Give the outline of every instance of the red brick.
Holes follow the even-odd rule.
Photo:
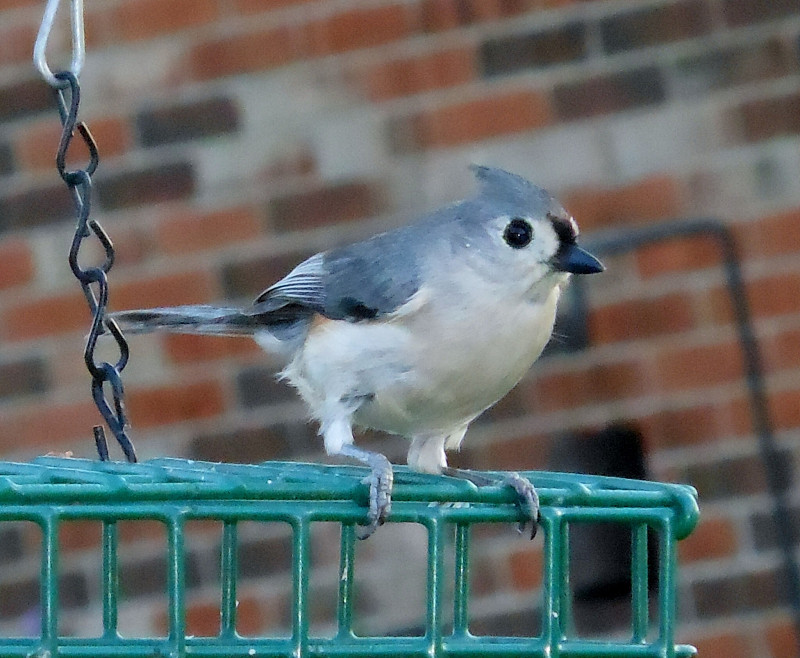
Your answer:
[[[690,301],[683,294],[674,294],[652,299],[639,299],[626,301],[593,309],[589,317],[589,330],[592,341],[598,343],[634,340],[684,331],[690,328],[694,325]]]
[[[544,436],[526,435],[521,437],[507,438],[500,436],[493,438],[491,445],[482,450],[468,467],[472,468],[494,470],[546,470],[549,457],[549,438]]]
[[[671,391],[710,386],[739,379],[743,376],[742,362],[740,348],[737,342],[687,347],[662,351],[656,357],[656,368],[658,377],[664,388]]]
[[[163,218],[156,227],[156,237],[158,245],[167,253],[179,254],[209,249],[217,249],[225,245],[249,240],[257,237],[261,230],[259,219],[250,208],[243,207],[226,209],[213,212],[191,211],[184,211]]]
[[[284,26],[249,33],[233,35],[223,39],[208,41],[195,46],[191,52],[189,65],[194,77],[200,80],[206,80],[226,76],[271,69],[295,60],[299,55],[298,34],[295,28]]]
[[[409,144],[399,144],[400,149],[447,147],[499,136],[538,129],[550,123],[552,118],[549,100],[543,93],[530,90],[493,93],[489,96],[429,110],[409,119],[406,127],[401,126],[401,141],[408,136]]]
[[[214,286],[210,273],[205,270],[199,270],[146,278],[140,278],[124,283],[117,283],[110,293],[110,302],[115,310],[206,303],[214,297]]]
[[[584,393],[588,383],[584,372],[557,372],[537,377],[535,385],[535,399],[533,407],[544,412],[580,406],[586,402],[586,397]]]
[[[619,399],[636,397],[645,393],[647,389],[645,377],[640,364],[632,362],[615,362],[617,363],[599,364],[590,367],[586,372],[586,379],[587,387],[585,393],[590,402],[606,402]]]
[[[738,241],[740,248],[744,253],[762,256],[775,256],[800,252],[800,208],[794,208],[780,213],[762,218],[755,222],[749,223],[742,226],[742,236]]]
[[[641,395],[646,391],[647,381],[639,364],[632,362],[616,362],[604,364],[595,364],[582,371],[552,373],[538,378],[535,385],[535,407],[544,411],[557,410]]]
[[[702,405],[693,407],[678,409],[662,410],[638,422],[642,425],[649,452],[665,449],[702,443],[718,437],[720,433],[717,420],[717,409],[710,405]]]
[[[34,265],[32,255],[27,243],[20,239],[11,239],[0,241],[0,290],[9,288],[30,282],[34,275]]]
[[[800,92],[785,96],[770,98],[759,98],[744,103],[738,110],[744,136],[747,141],[756,141],[768,139],[776,136],[797,134],[800,130]]]
[[[183,29],[212,22],[219,17],[218,0],[172,0],[166,3],[159,0],[126,0],[117,10],[113,18],[117,35],[126,40],[137,40],[150,38],[162,35],[171,35]]]
[[[91,549],[99,549],[101,544],[102,534],[102,525],[100,521],[80,520],[73,521],[62,521],[59,525],[58,539],[60,549],[68,551],[77,551]]]
[[[170,360],[176,363],[192,363],[258,354],[260,350],[255,342],[250,337],[230,337],[208,336],[185,334],[165,334],[165,349]]]
[[[95,3],[84,3],[84,28],[87,50],[90,51],[107,46],[118,41],[116,25],[116,8],[109,6],[110,2],[99,5]]]
[[[244,14],[263,13],[308,2],[310,0],[234,0],[234,6],[236,10]]]
[[[187,606],[186,613],[186,631],[187,635],[201,637],[211,637],[219,634],[220,626],[220,605],[218,601],[203,603],[193,603]]]
[[[776,335],[760,338],[764,366],[768,372],[785,370],[800,367],[800,329],[795,328],[784,331]]]
[[[164,523],[155,520],[145,519],[119,521],[117,525],[119,541],[120,545],[124,547],[135,545],[142,542],[148,542],[154,545],[160,544],[165,546],[166,542],[166,527]]]
[[[727,325],[734,322],[734,314],[730,291],[726,286],[713,288],[706,293],[707,307],[708,316],[713,324],[723,325]]]
[[[225,410],[224,394],[218,383],[211,381],[203,382],[179,384],[174,386],[142,390],[132,389],[126,396],[131,423],[135,426],[145,428],[181,422],[188,420],[218,416]]]
[[[747,294],[751,310],[756,317],[767,317],[786,314],[797,313],[800,309],[800,273],[794,272],[781,272],[781,273],[747,282]]]
[[[629,224],[675,217],[679,214],[682,206],[681,191],[679,183],[669,176],[655,175],[618,188],[584,188],[568,193],[565,197],[565,205],[574,216],[584,231],[619,224]]]
[[[28,63],[30,59],[32,51],[32,45],[35,40],[38,29],[38,25],[17,23],[12,25],[0,32],[0,64],[15,64],[24,62]]]
[[[693,562],[707,560],[720,559],[734,555],[738,549],[738,545],[735,529],[729,519],[718,518],[707,519],[703,518],[692,534],[678,544],[678,553],[680,562]]]
[[[771,658],[794,658],[800,654],[800,643],[797,636],[795,624],[788,617],[770,622],[766,630],[765,635]]]
[[[740,397],[731,400],[722,405],[718,409],[718,420],[722,432],[726,434],[741,437],[750,437],[753,432],[753,420],[751,404],[749,398]]]
[[[542,585],[543,577],[543,555],[541,549],[528,546],[514,551],[509,557],[512,581],[512,585],[515,590],[527,591],[538,588]]]
[[[355,9],[336,14],[308,25],[306,29],[310,55],[315,56],[329,55],[364,48],[376,46],[410,36],[413,26],[409,12],[403,4]]]
[[[33,124],[21,132],[16,141],[16,152],[19,163],[22,167],[31,171],[54,170],[56,154],[62,131],[58,121],[47,120]],[[130,130],[126,121],[119,117],[104,117],[95,119],[87,123],[103,160],[120,155],[129,149],[131,142]],[[71,143],[67,156],[67,167],[72,168],[84,167],[88,161],[88,152],[82,139],[77,134]]]
[[[800,390],[788,390],[770,394],[768,402],[775,428],[780,430],[787,429],[794,429],[800,427]]]
[[[27,340],[81,329],[88,331],[91,318],[85,299],[81,292],[69,292],[61,295],[24,301],[5,310],[2,331],[4,338],[14,340]]]
[[[218,635],[220,628],[220,604],[218,600],[208,601],[190,601],[186,609],[186,632],[188,636],[205,637],[210,637]],[[251,597],[239,597],[237,601],[236,613],[237,617],[237,630],[241,635],[250,636],[255,635],[263,629],[269,618],[264,612],[259,602]],[[166,611],[159,611],[154,621],[155,630],[162,635],[167,635],[169,622]]]
[[[420,56],[393,60],[377,63],[364,73],[364,84],[368,98],[379,101],[462,84],[473,80],[476,76],[475,53],[474,48],[463,47],[435,52]]]
[[[132,265],[139,264],[154,256],[157,251],[153,233],[148,227],[134,220],[123,224],[119,222],[111,228],[109,232],[114,244],[115,252],[115,266]],[[116,285],[116,271],[110,275],[112,292]],[[144,209],[143,213],[149,214],[148,209]]]
[[[643,247],[637,251],[636,256],[637,267],[641,275],[646,278],[678,272],[686,272],[720,265],[722,256],[720,248],[716,240],[708,236],[698,236],[696,237],[679,239]]]
[[[0,10],[4,10],[8,9],[35,5],[40,7],[41,3],[39,0],[0,0]]]
[[[734,632],[722,632],[713,635],[695,639],[689,639],[689,643],[696,647],[698,651],[697,655],[703,658],[755,658],[752,652],[745,635]]]
[[[0,425],[0,451],[6,453],[22,449],[47,451],[52,450],[82,450],[92,443],[92,426],[101,424],[102,418],[88,394],[88,379],[86,399],[76,402],[32,406],[19,410],[4,411],[3,421]]]

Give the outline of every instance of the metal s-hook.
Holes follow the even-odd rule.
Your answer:
[[[48,65],[46,53],[47,44],[54,24],[60,0],[48,0],[34,46],[33,61],[42,76],[49,85],[56,88],[65,87],[65,82],[57,79]],[[83,0],[71,0],[71,61],[69,71],[77,78],[80,74],[85,58],[85,44],[84,23]]]

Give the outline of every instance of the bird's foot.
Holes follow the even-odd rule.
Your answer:
[[[362,540],[371,536],[377,528],[384,524],[391,510],[391,496],[393,484],[393,470],[391,464],[385,456],[349,445],[344,447],[341,454],[355,458],[368,466],[371,470],[370,474],[362,481],[369,486],[369,509],[367,519],[367,524],[360,527],[357,532],[357,537]]]
[[[531,539],[535,538],[539,524],[540,516],[538,495],[535,488],[531,482],[517,473],[513,472],[500,479],[481,473],[447,467],[442,470],[445,475],[467,480],[480,487],[487,486],[506,486],[512,488],[517,495],[516,505],[524,516],[524,519],[519,522],[518,531],[522,534],[530,522],[531,526]]]
[[[524,533],[528,524],[531,523],[531,540],[535,538],[539,526],[540,518],[540,511],[539,498],[535,488],[531,482],[517,473],[513,472],[506,475],[502,482],[503,485],[512,488],[517,494],[517,505],[525,518],[519,522],[518,531],[520,534]]]
[[[374,455],[381,459],[376,459],[370,464],[371,472],[363,481],[370,486],[368,523],[360,528],[357,535],[359,539],[367,539],[379,526],[383,525],[391,510],[391,494],[393,483],[393,472],[390,462],[381,455]]]

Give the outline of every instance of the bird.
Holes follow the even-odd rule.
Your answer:
[[[413,471],[464,477],[479,485],[498,483],[475,472],[449,468],[445,451],[458,450],[472,421],[503,397],[519,382],[542,352],[552,334],[559,297],[570,276],[603,272],[604,264],[577,244],[578,223],[551,194],[520,176],[496,167],[471,165],[478,184],[474,195],[429,213],[410,223],[355,243],[320,252],[303,261],[246,307],[195,305],[120,311],[109,315],[126,333],[158,331],[219,335],[250,335],[266,351],[283,357],[285,365],[278,375],[296,389],[318,427],[327,454],[352,459],[369,467],[369,510],[357,536],[367,538],[390,516],[393,469],[385,455],[355,445],[353,427],[374,429],[409,439],[407,463]],[[499,484],[513,488],[524,517],[535,535],[540,504],[534,486],[517,473],[509,473]]]

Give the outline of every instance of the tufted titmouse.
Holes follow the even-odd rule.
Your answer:
[[[247,308],[192,306],[126,311],[111,315],[126,330],[140,333],[154,330],[221,335],[251,335],[265,350],[284,354],[288,362],[280,375],[296,388],[319,426],[327,454],[351,457],[369,466],[370,506],[362,537],[369,536],[390,512],[393,470],[385,456],[353,445],[353,425],[381,430],[411,439],[407,462],[416,471],[466,476],[483,485],[483,478],[447,468],[445,451],[459,448],[469,424],[516,385],[542,351],[551,336],[559,295],[570,274],[601,273],[603,264],[575,244],[579,229],[573,219],[549,193],[520,177],[499,169],[475,166],[480,191],[474,197],[437,210],[413,224],[310,257],[263,293]],[[514,488],[535,532],[539,498],[530,482],[513,473],[503,483]]]

